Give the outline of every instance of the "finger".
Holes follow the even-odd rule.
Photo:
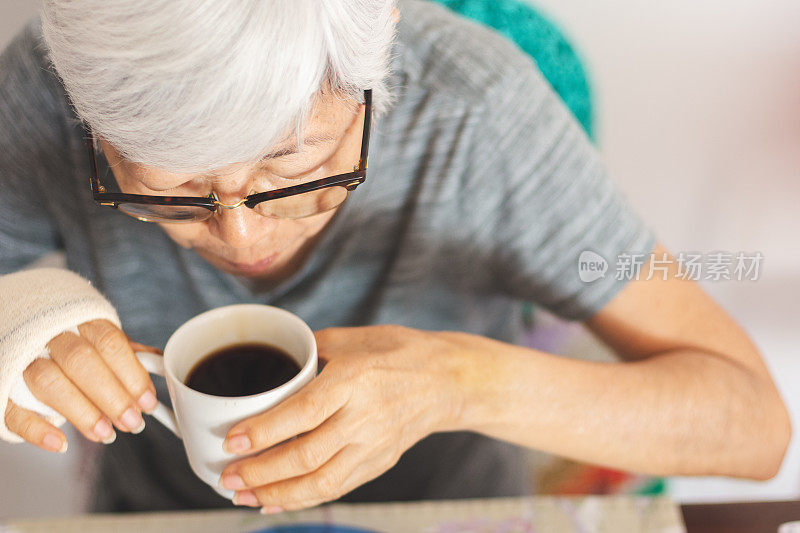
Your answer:
[[[363,450],[357,446],[347,446],[340,451],[328,462],[319,469],[309,474],[253,489],[238,491],[234,498],[234,503],[240,505],[252,505],[253,500],[259,505],[269,510],[296,510],[306,508],[337,499],[370,479],[370,472],[361,467]],[[247,498],[248,494],[253,495],[253,499]],[[380,472],[371,476],[376,477]],[[371,468],[373,463],[368,463]]]
[[[314,331],[315,340],[318,345],[331,346],[335,345],[347,340],[350,330],[354,330],[357,328],[335,327],[331,327]]]
[[[129,343],[134,352],[149,352],[158,354],[163,356],[163,351],[158,348],[151,346],[139,343],[135,341],[130,340],[129,336]]]
[[[135,401],[95,349],[86,339],[67,331],[57,336],[48,343],[51,358],[56,362],[63,372],[86,396],[91,402],[113,421],[119,430],[135,433],[141,432],[145,425],[138,407]]]
[[[96,320],[82,324],[78,328],[80,334],[91,343],[131,396],[136,399],[138,406],[146,412],[150,412],[156,407],[157,403],[154,386],[148,373],[136,357],[126,334],[109,321],[105,320]]]
[[[231,464],[223,470],[220,480],[221,486],[226,489],[239,490],[250,487],[256,487],[303,475],[315,471],[326,463],[348,443],[343,428],[346,425],[348,434],[358,430],[359,425],[345,424],[340,415],[336,414],[312,431],[292,440],[271,448],[257,456],[241,460]]]
[[[135,352],[142,351],[150,352],[159,354],[163,356],[163,351],[158,348],[151,346],[139,343],[135,341],[126,333],[126,336],[131,347]]]
[[[111,443],[115,440],[116,436],[110,421],[64,374],[59,366],[53,360],[40,358],[32,362],[23,372],[23,377],[28,388],[35,397],[64,416],[70,423],[88,439],[95,442]]]
[[[262,506],[261,513],[270,514],[277,512],[298,510],[313,507],[339,498],[379,476],[394,465],[398,458],[392,459],[388,456],[375,457],[364,461],[362,450],[357,446],[348,446],[335,456],[324,468],[302,477],[245,492],[252,492],[255,498]]]
[[[245,454],[263,450],[305,432],[313,430],[339,410],[349,399],[349,390],[340,382],[335,382],[330,376],[323,373],[297,392],[276,406],[262,413],[237,424],[229,431],[222,447],[229,453]]]
[[[64,453],[67,449],[67,440],[63,432],[45,420],[36,413],[18,406],[9,400],[5,412],[5,424],[8,429],[26,441],[46,451]]]
[[[325,364],[330,361],[333,353],[340,349],[340,344],[349,338],[346,333],[349,328],[328,328],[314,332],[315,340],[317,347],[319,364],[320,368],[324,368]]]

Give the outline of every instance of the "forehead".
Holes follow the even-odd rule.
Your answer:
[[[253,161],[234,163],[224,167],[213,169],[200,173],[176,173],[144,164],[121,159],[122,163],[128,171],[132,171],[143,183],[161,186],[172,183],[176,185],[200,177],[210,178],[227,176],[236,172],[243,167],[256,165],[281,164],[281,159],[299,152],[309,154],[322,153],[334,146],[340,141],[352,121],[358,106],[351,101],[331,95],[326,95],[317,100],[302,130],[302,144],[298,146],[295,128],[287,130],[281,140],[265,151],[263,156]]]

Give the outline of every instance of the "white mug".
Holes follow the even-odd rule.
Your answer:
[[[136,352],[137,356],[149,373],[165,376],[174,412],[159,402],[152,415],[182,439],[191,468],[198,477],[226,498],[233,498],[234,491],[222,489],[217,484],[225,466],[240,456],[225,452],[222,447],[226,434],[236,423],[269,409],[296,392],[316,375],[317,363],[317,348],[313,333],[307,324],[290,312],[271,306],[252,304],[242,304],[213,309],[188,320],[173,333],[166,345],[163,356],[146,352]],[[250,396],[236,397],[212,396],[189,388],[185,383],[188,374],[195,364],[207,354],[229,345],[249,342],[262,342],[281,348],[294,358],[302,370],[290,380],[274,389]]]

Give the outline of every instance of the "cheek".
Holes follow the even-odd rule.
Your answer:
[[[304,242],[313,233],[316,228],[315,224],[306,220],[291,220],[287,219],[278,221],[270,220],[267,225],[254,228],[263,238],[258,241],[269,246],[284,249],[293,245]]]
[[[208,225],[204,223],[195,223],[193,224],[161,224],[160,226],[171,239],[184,248],[190,248],[203,239],[203,235],[208,235]]]
[[[280,249],[290,249],[301,244],[318,233],[330,219],[333,212],[305,219],[293,220],[251,219],[247,221],[248,226],[248,232],[252,232],[254,244]],[[220,236],[211,231],[209,222],[193,224],[161,224],[160,226],[171,239],[184,248],[200,248],[212,250],[225,245],[224,241],[220,241]]]

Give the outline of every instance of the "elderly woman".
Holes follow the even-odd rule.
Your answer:
[[[57,425],[62,416],[90,441],[106,444],[98,460],[94,508],[107,511],[212,507],[230,504],[192,475],[180,444],[164,427],[141,417],[167,396],[162,380],[153,382],[132,354],[140,345],[161,346],[180,323],[209,308],[243,302],[270,304],[296,312],[313,327],[325,367],[309,385],[279,406],[233,427],[224,447],[247,457],[229,464],[219,483],[237,492],[233,503],[274,511],[302,508],[333,500],[364,501],[520,495],[530,490],[523,465],[524,446],[621,469],[659,475],[724,475],[767,479],[778,470],[791,433],[786,411],[759,353],[738,325],[670,262],[666,272],[632,282],[611,272],[587,282],[578,276],[578,257],[588,250],[609,261],[624,253],[671,259],[609,179],[594,148],[527,56],[502,38],[429,2],[380,0],[218,0],[210,3],[187,0],[47,0],[40,20],[29,25],[4,52],[0,61],[0,295],[0,406],[5,411],[1,436],[55,452],[65,452],[68,440]],[[515,345],[522,301],[534,302],[566,319],[582,321],[622,359],[608,364],[568,359]],[[17,272],[34,259],[62,249],[71,273],[42,269]],[[49,417],[22,404],[20,387],[54,411]]]

